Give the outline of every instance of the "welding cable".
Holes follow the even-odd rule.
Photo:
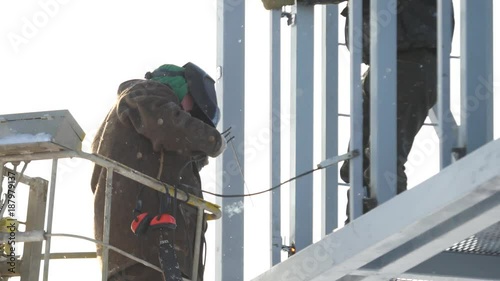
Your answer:
[[[247,197],[252,196],[258,195],[272,191],[280,187],[285,184],[302,177],[324,168],[325,167],[318,167],[300,174],[283,182],[268,189],[254,193],[240,194],[227,195],[210,192],[211,191],[202,190],[202,192],[218,197],[227,198]]]

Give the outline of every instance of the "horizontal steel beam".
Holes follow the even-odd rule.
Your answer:
[[[485,145],[469,155],[456,162],[420,185],[397,196],[355,220],[341,229],[328,235],[316,243],[308,247],[254,279],[256,280],[337,280],[347,275],[352,274],[358,269],[423,234],[439,227],[443,223],[457,217],[468,209],[485,201],[500,191],[500,140],[496,140]]]
[[[50,253],[50,259],[88,259],[97,258],[96,252],[68,252],[64,253],[63,252],[59,253]]]
[[[33,230],[35,231],[21,232],[16,232],[10,233],[12,232],[3,233],[5,232],[0,232],[0,243],[6,243],[10,240],[14,240],[16,243],[19,242],[37,242],[45,240],[44,234],[44,230]]]
[[[48,182],[48,181],[42,178],[32,178],[23,174],[24,175],[20,175],[19,171],[17,172],[9,168],[5,167],[4,166],[3,175],[5,177],[7,177],[9,173],[16,173],[16,177],[19,177],[19,182],[24,184],[27,185],[31,185],[37,181]]]
[[[406,271],[429,259],[455,243],[463,240],[496,223],[500,217],[500,192],[498,192],[480,203],[451,218],[427,232],[404,244],[373,262],[377,268],[377,274],[372,274],[363,279],[363,281],[384,281],[399,276]]]
[[[500,256],[483,255],[452,252],[442,252],[400,275],[398,278],[422,280],[444,281],[455,280],[453,281],[492,280],[498,280],[500,275]],[[360,280],[365,276],[370,276],[376,274],[378,269],[368,265],[354,272],[354,279]]]

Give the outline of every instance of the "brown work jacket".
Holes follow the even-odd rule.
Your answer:
[[[213,156],[220,149],[222,142],[220,132],[181,109],[178,99],[169,86],[152,81],[144,80],[131,80],[120,84],[118,91],[118,100],[102,124],[93,142],[93,152],[109,158],[171,185],[177,184],[180,176],[180,183],[192,187],[184,189],[198,197],[202,197],[199,171],[207,162],[207,156]],[[146,187],[141,190],[142,185],[114,172],[112,198],[110,244],[158,266],[158,231],[149,231],[145,236],[135,236],[130,228],[139,193],[143,204],[142,213],[159,214],[159,193]],[[180,203],[177,213],[177,228],[175,232],[175,246],[182,273],[191,278],[192,260],[196,222],[196,209]],[[106,169],[96,165],[92,176],[91,185],[95,197],[94,208],[94,223],[95,239],[102,240],[104,213],[104,196],[106,177]],[[109,251],[109,274],[112,275],[137,263],[113,251]],[[101,255],[102,248],[98,246],[98,255]],[[188,163],[195,157],[198,161]]]

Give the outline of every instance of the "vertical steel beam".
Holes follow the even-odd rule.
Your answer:
[[[350,144],[350,150],[360,152],[358,156],[350,160],[350,167],[349,216],[351,221],[362,215],[362,200],[364,196],[363,185],[363,103],[361,76],[361,69],[363,45],[363,34],[362,17],[363,1],[349,0],[349,45],[351,66],[350,81],[350,109],[351,113],[350,126],[351,135]]]
[[[240,161],[242,170],[244,172],[244,138],[244,122],[245,104],[244,100],[245,66],[245,2],[241,0],[230,1],[226,0],[217,0],[217,63],[221,73],[221,77],[217,85],[217,89],[222,115],[221,123],[222,128],[232,127],[232,134],[235,138],[235,151]],[[227,281],[243,280],[244,266],[244,214],[242,210],[244,203],[242,198],[224,198],[217,201],[222,207],[224,212],[221,219],[216,222],[216,280]],[[217,192],[225,195],[234,194],[244,194],[243,176],[239,172],[238,165],[231,151],[226,151],[217,160]],[[242,211],[228,213],[227,210],[235,210]]]
[[[104,215],[103,230],[103,242],[105,245],[109,245],[109,242],[111,219],[112,191],[113,191],[113,178],[114,168],[107,168],[107,173],[105,191]],[[108,266],[109,250],[107,247],[103,247],[102,252],[102,280],[107,280],[108,276]]]
[[[484,0],[480,1],[468,0],[461,0],[461,26],[462,30],[461,43],[461,79],[462,83],[461,90],[461,123],[459,137],[459,146],[465,148],[467,154],[493,139],[493,4],[492,0]]]
[[[198,279],[199,273],[198,275],[200,258],[202,243],[202,230],[204,227],[204,210],[202,207],[198,206],[197,211],[197,218],[195,236],[194,254],[193,257],[192,278],[191,281],[197,281]]]
[[[327,5],[322,7],[322,61],[322,118],[322,155],[321,159],[327,159],[338,155],[338,5]],[[321,236],[323,237],[333,231],[338,225],[338,164],[334,164],[330,168],[323,171],[322,176],[321,193],[322,191],[321,202],[322,219],[321,226]]]
[[[270,60],[270,70],[271,78],[270,82],[271,100],[270,124],[271,134],[271,146],[270,150],[271,170],[271,186],[275,186],[279,184],[281,180],[281,20],[281,10],[271,10],[270,15],[271,26],[270,29],[271,55]],[[279,188],[272,191],[271,195],[270,206],[271,213],[270,220],[271,242],[271,267],[281,262],[281,248],[282,244],[281,231],[281,193]]]
[[[291,100],[290,104],[291,110],[291,152],[290,156],[291,164],[291,175],[297,175],[313,168],[313,88],[314,56],[314,6],[298,4],[292,8],[296,14],[296,23],[292,26],[291,41]],[[291,183],[290,198],[290,238],[298,250],[304,249],[312,243],[313,223],[313,212],[312,208],[313,194],[313,175],[307,175]]]
[[[51,172],[50,187],[48,203],[48,211],[47,220],[46,233],[52,234],[53,217],[54,207],[55,193],[57,174],[58,159],[53,159],[52,162]],[[43,280],[48,281],[49,268],[50,252],[51,242],[51,238],[49,235],[46,239],[45,244],[44,263]]]
[[[30,179],[29,186],[28,206],[26,222],[26,232],[38,230],[38,231],[43,230],[44,226],[47,203],[48,182],[45,180],[40,178]],[[38,242],[25,243],[23,254],[23,268],[21,271],[21,279],[24,281],[38,281],[40,273],[41,252],[43,241]]]
[[[370,88],[371,102],[370,106],[371,116],[370,121],[371,125],[370,166],[372,196],[381,204],[395,196],[397,179],[396,166],[397,153],[396,126],[397,93],[396,82],[397,75],[396,62],[397,55],[396,28],[397,17],[396,10],[396,0],[378,0],[371,2],[371,30],[370,67],[371,83]]]
[[[450,107],[450,59],[452,35],[452,0],[437,1],[438,5],[438,48],[437,52],[438,58],[437,64],[438,68],[438,96],[437,100],[438,116],[438,135],[440,139],[440,169],[444,168],[452,163],[452,150],[456,143],[456,138],[453,131],[453,127],[455,123]]]

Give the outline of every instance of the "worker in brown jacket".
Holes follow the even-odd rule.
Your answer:
[[[199,170],[208,163],[208,156],[215,157],[221,154],[226,146],[226,140],[215,128],[219,118],[219,111],[215,94],[214,81],[202,70],[191,62],[181,67],[170,65],[163,65],[151,73],[146,73],[146,79],[129,80],[119,85],[117,101],[102,124],[93,142],[93,152],[114,160],[168,184],[177,186],[195,196],[202,197]],[[114,173],[113,182],[111,217],[110,245],[117,247],[139,258],[158,266],[159,231],[149,231],[143,235],[135,235],[131,229],[131,222],[138,217],[133,217],[133,211],[152,214],[159,214],[160,204],[165,196],[132,180]],[[194,237],[196,226],[196,209],[186,204],[178,203],[175,211],[176,229],[168,232],[170,242],[174,239],[175,252],[183,277],[192,279]],[[108,266],[109,270],[109,280],[163,280],[162,274],[157,271],[110,250]],[[106,170],[96,164],[90,185],[95,196],[94,208],[95,216],[94,221],[95,239],[102,240],[103,235],[104,207],[104,193],[106,178]],[[203,266],[199,267],[198,281],[203,279]],[[98,255],[102,255],[102,247],[98,246]]]

